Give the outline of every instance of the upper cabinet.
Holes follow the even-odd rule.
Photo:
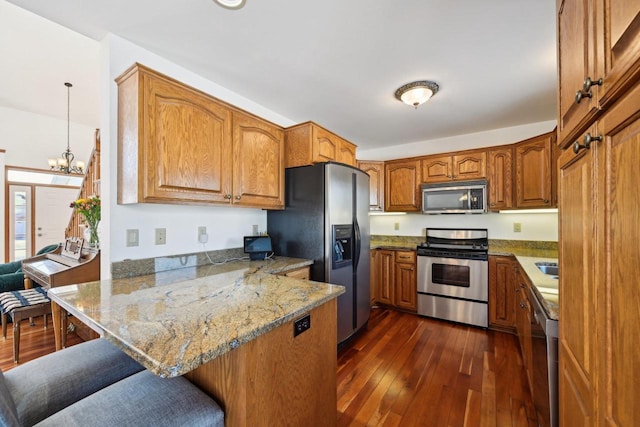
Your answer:
[[[640,0],[557,0],[558,63],[559,75],[558,142],[563,148],[572,144],[598,115],[608,106],[628,90],[640,75]]]
[[[487,155],[488,159],[487,175],[488,187],[488,206],[489,210],[509,209],[513,207],[513,146],[499,147],[489,150]]]
[[[422,182],[439,182],[455,180],[469,180],[478,179],[486,177],[486,153],[483,151],[470,151],[444,155],[429,156],[422,158]]]
[[[421,211],[420,184],[421,186],[421,164],[420,160],[410,160],[389,161],[385,163],[385,211],[401,211],[399,212]]]
[[[378,161],[358,161],[358,168],[367,173],[370,178],[370,198],[369,211],[380,211],[384,210],[384,162]]]
[[[284,134],[282,129],[270,123],[249,115],[239,112],[233,112],[233,162],[234,166],[233,181],[233,198],[232,203],[237,205],[279,209],[284,207],[284,161]]]
[[[283,131],[276,126],[234,108],[212,97],[158,73],[139,64],[135,64],[116,80],[118,84],[118,204],[139,203],[221,204],[280,209],[284,208],[284,148]]]
[[[552,141],[554,141],[554,132],[524,141],[515,145],[515,185],[516,189],[515,208],[533,208],[550,207],[554,205],[555,192],[552,186],[552,171],[555,167],[552,157]]]
[[[354,166],[356,165],[356,146],[331,132],[312,122],[307,122],[285,129],[285,142],[286,146],[285,163],[285,167],[295,167],[330,161],[335,161]]]

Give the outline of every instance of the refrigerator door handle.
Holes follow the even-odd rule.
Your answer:
[[[361,250],[361,234],[359,225],[357,219],[354,219],[354,225],[353,223],[355,238],[355,255],[353,263],[354,267],[354,271],[356,270],[359,263]]]

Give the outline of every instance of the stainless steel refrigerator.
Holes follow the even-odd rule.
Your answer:
[[[346,286],[346,292],[338,297],[338,343],[342,343],[366,324],[370,313],[370,233],[368,212],[369,208],[369,175],[359,169],[339,163],[329,162],[314,165],[286,169],[285,180],[285,209],[281,211],[269,211],[267,215],[267,231],[271,238],[275,254],[315,260],[311,270],[311,280]]]

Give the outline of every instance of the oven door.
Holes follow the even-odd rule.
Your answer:
[[[451,297],[474,301],[488,302],[488,262],[484,260],[477,260],[423,256],[418,256],[418,268],[417,289],[419,293]]]

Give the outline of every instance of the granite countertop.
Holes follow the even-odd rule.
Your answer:
[[[558,258],[529,257],[523,256],[515,256],[518,262],[534,286],[534,291],[539,300],[547,313],[552,320],[558,320],[558,312],[559,308],[558,301],[558,279],[555,279],[550,276],[543,273],[536,267],[535,262],[558,262]]]
[[[215,358],[319,306],[343,293],[345,287],[281,276],[273,274],[311,265],[313,261],[293,258],[279,257],[273,260],[257,261],[235,261],[224,264],[185,268],[131,278],[107,280],[50,288],[49,293],[50,298],[157,375],[164,377],[172,377],[182,375]]]

